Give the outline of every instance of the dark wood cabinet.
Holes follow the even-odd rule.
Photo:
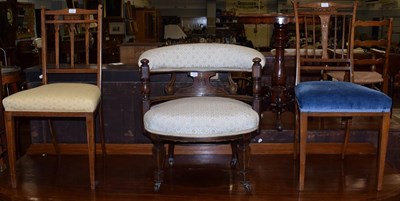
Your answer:
[[[110,32],[110,26],[113,26],[113,24],[123,24],[123,27],[119,27],[124,30],[125,30],[125,23],[124,23],[122,18],[104,18],[103,23],[103,34],[102,55],[102,59],[104,64],[120,62],[120,58],[119,45],[124,42],[125,35],[125,31],[117,32],[119,33]]]
[[[219,38],[228,38],[235,37],[244,36],[244,27],[242,23],[239,23],[237,17],[234,15],[222,15],[216,18],[216,37]]]
[[[137,27],[137,31],[135,34],[135,42],[156,42],[161,41],[163,29],[161,21],[161,16],[158,10],[156,9],[150,9],[142,8],[140,9],[135,9],[135,16]]]

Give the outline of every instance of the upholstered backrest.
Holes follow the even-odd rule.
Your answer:
[[[209,43],[195,43],[191,44],[181,44],[156,48],[148,50],[141,55],[139,59],[141,74],[143,97],[143,113],[150,109],[151,105],[170,100],[191,96],[217,96],[228,97],[241,100],[246,102],[252,104],[254,110],[259,111],[262,99],[261,94],[261,69],[265,64],[265,59],[262,53],[254,49],[242,46],[229,44]],[[248,72],[248,76],[252,77],[251,82],[252,88],[251,92],[252,96],[248,95],[238,95],[237,90],[238,86],[231,77],[232,72]],[[169,75],[170,79],[165,82],[163,95],[158,95],[151,93],[151,89],[155,86],[150,81],[163,74]]]
[[[257,58],[261,59],[260,65],[265,66],[265,59],[262,53],[252,48],[236,45],[212,43],[195,43],[193,44],[182,44],[167,46],[149,50],[142,54],[139,59],[139,67],[141,64],[141,60],[145,58],[149,60],[150,71],[189,71],[245,71],[250,72],[252,69],[253,59]]]

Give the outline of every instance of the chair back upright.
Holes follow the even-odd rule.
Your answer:
[[[321,71],[321,79],[327,80],[326,71],[346,71],[346,81],[352,81],[353,71],[352,54],[347,54],[352,52],[352,39],[354,36],[351,29],[357,9],[357,0],[352,4],[344,4],[332,2],[322,2],[302,3],[297,1],[293,1],[295,19],[296,33],[296,86],[301,80],[301,73],[313,71]]]
[[[392,39],[393,21],[392,17],[387,19],[376,21],[372,21],[356,20],[353,29],[354,34],[358,36],[358,37],[354,39],[354,48],[362,48],[364,53],[368,53],[369,56],[363,57],[354,57],[354,62],[355,68],[361,67],[361,69],[355,69],[356,72],[358,70],[365,71],[365,70],[374,72],[379,71],[382,77],[381,79],[382,85],[381,89],[384,93],[388,94],[389,76],[388,72],[389,68],[390,48]],[[374,36],[370,37],[366,39],[362,37],[362,33],[368,29],[372,28],[377,28],[381,32]],[[363,80],[360,80],[360,84],[370,84],[368,83],[363,83]]]
[[[96,74],[96,85],[101,87],[101,73],[102,59],[101,55],[102,43],[102,7],[100,4],[97,9],[89,10],[76,8],[72,9],[54,10],[47,10],[42,7],[41,14],[42,51],[42,72],[43,74],[42,83],[46,85],[49,81],[49,74]],[[90,62],[90,50],[93,45],[92,49],[96,49],[96,61]],[[80,58],[84,51],[84,59],[76,59]],[[94,40],[97,44],[92,44]],[[95,27],[95,29],[91,29],[91,27]],[[89,63],[93,63],[97,63],[92,65]]]

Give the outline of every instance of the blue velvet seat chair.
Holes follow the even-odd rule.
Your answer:
[[[351,28],[355,20],[357,5],[357,0],[349,4],[342,4],[330,2],[301,3],[293,0],[294,11],[296,22],[296,84],[295,88],[296,116],[296,138],[300,138],[299,150],[300,154],[299,159],[299,191],[304,190],[305,182],[307,144],[308,130],[308,121],[310,117],[321,117],[344,118],[346,121],[345,136],[349,136],[352,117],[361,116],[368,116],[379,118],[380,125],[379,132],[377,183],[377,191],[381,190],[383,178],[390,120],[390,114],[392,102],[391,98],[381,92],[353,83],[353,42],[354,34]],[[326,80],[326,71],[346,71],[346,77],[345,81],[332,81]],[[301,75],[309,71],[314,71],[321,72],[321,78],[315,81],[309,80],[305,80]],[[322,49],[322,54],[310,54],[307,52],[313,52],[317,49]],[[310,49],[305,53],[301,53],[301,49]],[[349,52],[349,54],[338,54],[345,51]],[[298,151],[296,139],[295,148],[296,152]],[[343,146],[342,152],[344,154],[346,146]]]
[[[143,102],[144,125],[145,133],[151,140],[153,144],[153,156],[155,160],[155,171],[154,175],[155,185],[155,191],[159,191],[163,178],[164,166],[166,155],[165,144],[173,145],[177,144],[204,144],[227,143],[232,145],[232,156],[231,165],[235,166],[237,161],[239,167],[239,171],[242,176],[241,180],[246,191],[251,191],[251,186],[246,177],[250,154],[250,141],[259,131],[259,122],[261,111],[261,69],[265,62],[264,56],[254,49],[237,45],[210,43],[199,43],[195,44],[184,44],[167,46],[149,50],[143,53],[140,58],[144,97]],[[232,81],[231,72],[248,72],[252,73],[253,95],[237,95],[238,85]],[[151,80],[163,74],[171,78],[165,85],[165,94],[159,95],[151,93]],[[192,85],[182,87],[181,79],[192,80]],[[169,152],[173,153],[174,146],[170,146]],[[170,165],[172,165],[172,156],[170,156]]]

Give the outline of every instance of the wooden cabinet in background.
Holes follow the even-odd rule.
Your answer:
[[[19,39],[31,38],[35,36],[35,27],[34,29],[35,23],[35,11],[34,4],[32,3],[18,3],[17,16],[17,27],[16,38]]]
[[[158,10],[154,9],[141,8],[139,9],[135,9],[135,18],[137,26],[137,31],[135,34],[135,42],[157,42],[161,41],[162,37],[163,29],[161,21],[161,16]]]
[[[136,42],[134,43],[126,43],[120,44],[120,61],[125,64],[138,64],[138,60],[140,56],[144,51],[155,48],[161,46],[161,43],[144,43]]]

